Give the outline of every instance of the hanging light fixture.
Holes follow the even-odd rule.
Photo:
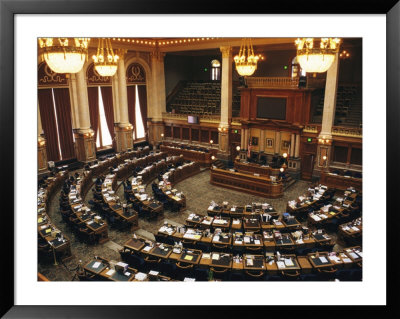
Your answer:
[[[52,71],[59,73],[76,73],[81,70],[87,57],[90,38],[39,38],[39,46],[44,50],[43,55],[44,59]]]
[[[97,55],[93,55],[94,65],[95,69],[100,75],[105,77],[112,76],[116,73],[117,68],[117,64],[119,57],[118,55],[114,55],[112,48],[110,39],[99,38],[99,42],[97,51]]]
[[[253,47],[250,39],[245,37],[242,41],[240,49],[239,54],[234,57],[235,64],[237,72],[242,76],[250,76],[256,71],[257,67],[257,63],[260,57],[254,54]]]
[[[314,46],[314,38],[302,38],[295,41],[297,48],[297,59],[300,64],[301,68],[307,72],[312,73],[322,73],[327,71],[330,67],[334,61],[336,53],[338,52],[340,43],[340,39],[336,38],[321,38],[319,47]]]

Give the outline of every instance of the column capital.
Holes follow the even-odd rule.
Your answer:
[[[227,58],[231,57],[232,53],[232,47],[230,46],[221,46],[220,49],[223,58]]]
[[[128,52],[127,49],[117,49],[115,50],[118,56],[119,56],[119,60],[123,59],[121,60],[123,60],[126,53]]]
[[[156,59],[158,61],[163,61],[166,54],[164,52],[160,52],[159,49],[156,49],[152,51],[151,50],[150,55],[152,59]]]

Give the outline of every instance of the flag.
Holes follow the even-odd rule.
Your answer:
[[[248,150],[247,157],[250,158],[251,154],[251,147],[252,145],[251,141],[251,137],[250,136],[248,143],[249,141],[248,146]]]

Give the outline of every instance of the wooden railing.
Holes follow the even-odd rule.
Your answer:
[[[271,87],[275,88],[279,87],[280,88],[297,88],[298,86],[299,80],[298,78],[286,77],[250,77],[248,78],[247,79],[247,83],[248,87],[257,88],[271,88]]]

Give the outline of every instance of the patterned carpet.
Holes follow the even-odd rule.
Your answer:
[[[138,234],[152,237],[150,233],[156,233],[163,223],[165,219],[178,223],[183,224],[187,217],[191,212],[206,215],[207,208],[212,200],[218,203],[226,201],[230,204],[243,205],[254,202],[271,203],[279,213],[284,212],[288,201],[296,198],[305,192],[311,183],[304,181],[299,181],[286,190],[284,196],[279,199],[269,199],[214,186],[209,183],[210,177],[210,170],[206,170],[177,184],[174,187],[186,195],[187,209],[182,212],[177,212],[164,211],[164,218],[154,221],[139,220],[139,227]],[[108,233],[110,241],[101,245],[96,245],[92,246],[79,241],[68,225],[63,221],[59,212],[59,192],[50,200],[49,211],[49,215],[54,224],[66,235],[70,238],[73,258],[68,261],[64,264],[60,263],[57,267],[51,264],[38,263],[38,271],[50,280],[57,281],[71,281],[75,273],[74,268],[78,267],[77,266],[80,259],[84,265],[94,256],[99,256],[112,260],[121,260],[118,251],[131,235],[130,231],[120,231],[110,227]],[[123,186],[118,188],[117,195],[123,199]],[[85,199],[86,204],[92,197],[92,193],[90,190]],[[151,193],[150,183],[146,192]],[[335,251],[341,247],[335,247]]]

